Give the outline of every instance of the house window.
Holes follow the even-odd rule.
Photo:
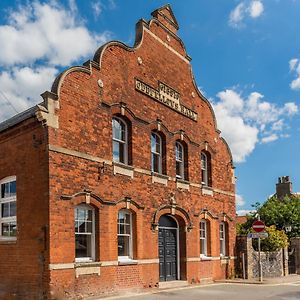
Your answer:
[[[220,225],[220,233],[219,231],[220,237],[220,255],[222,256],[226,256],[227,252],[226,254],[226,226],[225,222],[221,222]]]
[[[95,214],[94,209],[90,206],[84,204],[80,204],[75,209],[75,261],[93,261],[95,258]]]
[[[176,158],[176,178],[183,179],[185,179],[184,172],[185,171],[184,164],[185,157],[184,148],[182,144],[178,142],[177,141],[175,146]]]
[[[16,177],[10,177],[0,181],[1,188],[0,203],[0,237],[3,239],[15,239],[17,231],[16,208]]]
[[[161,137],[157,134],[153,132],[152,131],[151,138],[151,168],[152,172],[161,173],[162,173],[162,141]]]
[[[112,120],[113,140],[113,161],[122,163],[127,164],[128,162],[128,132],[126,123],[122,120],[120,118],[114,117]]]
[[[207,222],[205,220],[201,220],[203,221],[200,221],[200,254],[203,256],[207,256],[208,253],[207,248],[207,232],[208,234],[207,226]]]
[[[207,157],[205,153],[201,153],[201,183],[206,186],[208,185],[208,164]]]
[[[127,210],[120,210],[118,214],[118,223],[117,221],[118,227],[118,255],[119,259],[132,259],[132,214]]]

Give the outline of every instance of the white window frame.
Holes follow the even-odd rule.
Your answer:
[[[226,256],[227,252],[226,254],[226,226],[225,222],[221,222],[219,227],[220,243],[220,256]]]
[[[207,232],[208,234],[207,225],[207,221],[205,220],[201,220],[200,223],[200,252],[200,256],[204,256],[204,257],[208,256],[207,247]],[[203,247],[201,247],[201,246],[203,242]],[[203,226],[202,228],[201,226],[202,224]]]
[[[185,153],[184,149],[183,144],[177,141],[175,145],[175,151],[176,169],[176,178],[178,178],[184,180],[185,178],[184,170],[185,164]],[[181,148],[182,155],[182,159],[181,160],[179,155],[177,155],[180,150],[178,149]],[[179,163],[179,173],[181,174],[177,174],[177,163]]]
[[[0,240],[6,240],[8,241],[17,239],[17,233],[16,231],[16,236],[3,236],[2,233],[2,224],[5,223],[10,223],[15,222],[17,227],[17,206],[16,209],[16,215],[14,216],[6,217],[2,217],[2,204],[12,202],[16,202],[16,207],[17,205],[17,190],[15,195],[8,197],[4,197],[3,199],[1,193],[2,189],[2,185],[8,183],[16,181],[17,183],[16,176],[11,176],[5,178],[0,181]]]
[[[161,175],[162,171],[162,137],[158,134],[155,132],[151,132],[151,171],[153,172],[160,173]],[[152,146],[152,139],[155,135],[156,138],[158,138],[160,144],[159,145],[159,152],[153,151]],[[158,158],[158,170],[156,171],[154,171],[153,156],[157,156]],[[156,150],[156,147],[155,148]]]
[[[208,186],[208,160],[207,155],[203,152],[201,152],[201,182],[204,186]]]
[[[132,226],[133,228],[132,219],[132,212],[127,209],[121,209],[118,211],[117,228],[117,240],[119,240],[119,235],[120,236],[129,236],[129,255],[127,256],[119,256],[118,254],[118,261],[124,261],[133,260],[133,239],[132,237],[133,233]],[[119,213],[121,212],[125,212],[123,213],[129,214],[130,218],[130,234],[122,233],[124,234],[119,233],[119,217]],[[119,241],[118,242],[118,248],[119,246]],[[121,224],[123,224],[124,223],[120,223]]]
[[[79,208],[86,210],[91,210],[92,212],[92,233],[76,233],[76,230],[75,233],[75,244],[76,242],[76,235],[91,235],[91,256],[89,257],[76,257],[76,244],[75,247],[75,262],[90,262],[95,261],[95,210],[92,206],[85,204],[80,204],[74,207],[74,220],[76,223],[76,209]],[[75,226],[74,229],[75,231]]]
[[[112,120],[112,140],[113,144],[112,147],[113,161],[118,162],[125,164],[128,164],[128,127],[126,122],[122,119],[118,117],[113,117]],[[124,134],[126,139],[122,140],[115,137],[114,136],[114,121],[116,121],[122,125],[124,125],[125,130]],[[123,144],[124,146],[123,154],[124,158],[124,162],[121,162],[120,159],[120,152],[117,160],[115,160],[114,155],[114,142],[116,142],[119,144]],[[122,132],[121,135],[122,137]]]

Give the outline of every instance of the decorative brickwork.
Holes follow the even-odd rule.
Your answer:
[[[176,221],[175,279],[187,280],[191,284],[223,278],[232,274],[234,268],[235,228],[235,193],[233,165],[230,150],[218,131],[212,106],[198,90],[192,74],[190,61],[182,42],[176,34],[178,25],[171,8],[167,5],[153,13],[153,18],[148,22],[143,20],[138,23],[135,47],[131,48],[119,42],[110,42],[98,49],[93,60],[88,62],[82,67],[73,67],[61,74],[55,81],[51,91],[43,94],[44,104],[35,108],[34,113],[18,119],[17,125],[0,128],[0,179],[13,175],[17,177],[17,215],[18,235],[14,243],[0,241],[0,293],[22,295],[23,299],[36,299],[93,295],[116,292],[122,289],[156,288],[159,284],[161,246],[158,245],[160,230],[158,223],[161,216],[167,214]],[[91,262],[79,262],[75,257],[75,250],[82,251],[75,241],[75,207],[83,203],[92,208],[94,228],[91,232]],[[124,140],[128,165],[113,161],[112,119],[115,115],[125,121],[128,135]],[[117,256],[125,242],[118,237],[118,211],[125,209],[131,217],[129,258],[124,260]],[[151,134],[154,130],[162,137],[162,174],[151,173]],[[185,160],[187,181],[176,179],[175,142],[184,141],[186,156]],[[200,241],[199,224],[202,219],[209,219],[209,257],[200,257]],[[136,90],[136,78],[152,87],[157,87],[159,82],[164,83],[161,101],[157,101],[147,92]],[[201,180],[201,150],[209,154],[209,186],[204,186]],[[220,222],[225,222],[226,257],[220,255]]]

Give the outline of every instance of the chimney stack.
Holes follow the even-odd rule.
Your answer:
[[[283,176],[278,178],[278,182],[276,185],[276,195],[278,199],[282,199],[286,196],[290,196],[292,193],[292,184],[290,181],[290,177],[288,176]]]

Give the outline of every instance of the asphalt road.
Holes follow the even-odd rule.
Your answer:
[[[202,286],[190,288],[176,289],[167,290],[154,294],[146,294],[138,296],[131,296],[126,299],[135,300],[164,300],[168,299],[177,300],[221,300],[263,300],[267,299],[274,300],[300,300],[300,281],[295,283],[289,283],[277,285],[266,285],[232,284],[233,283],[225,284],[215,284],[207,286]]]

